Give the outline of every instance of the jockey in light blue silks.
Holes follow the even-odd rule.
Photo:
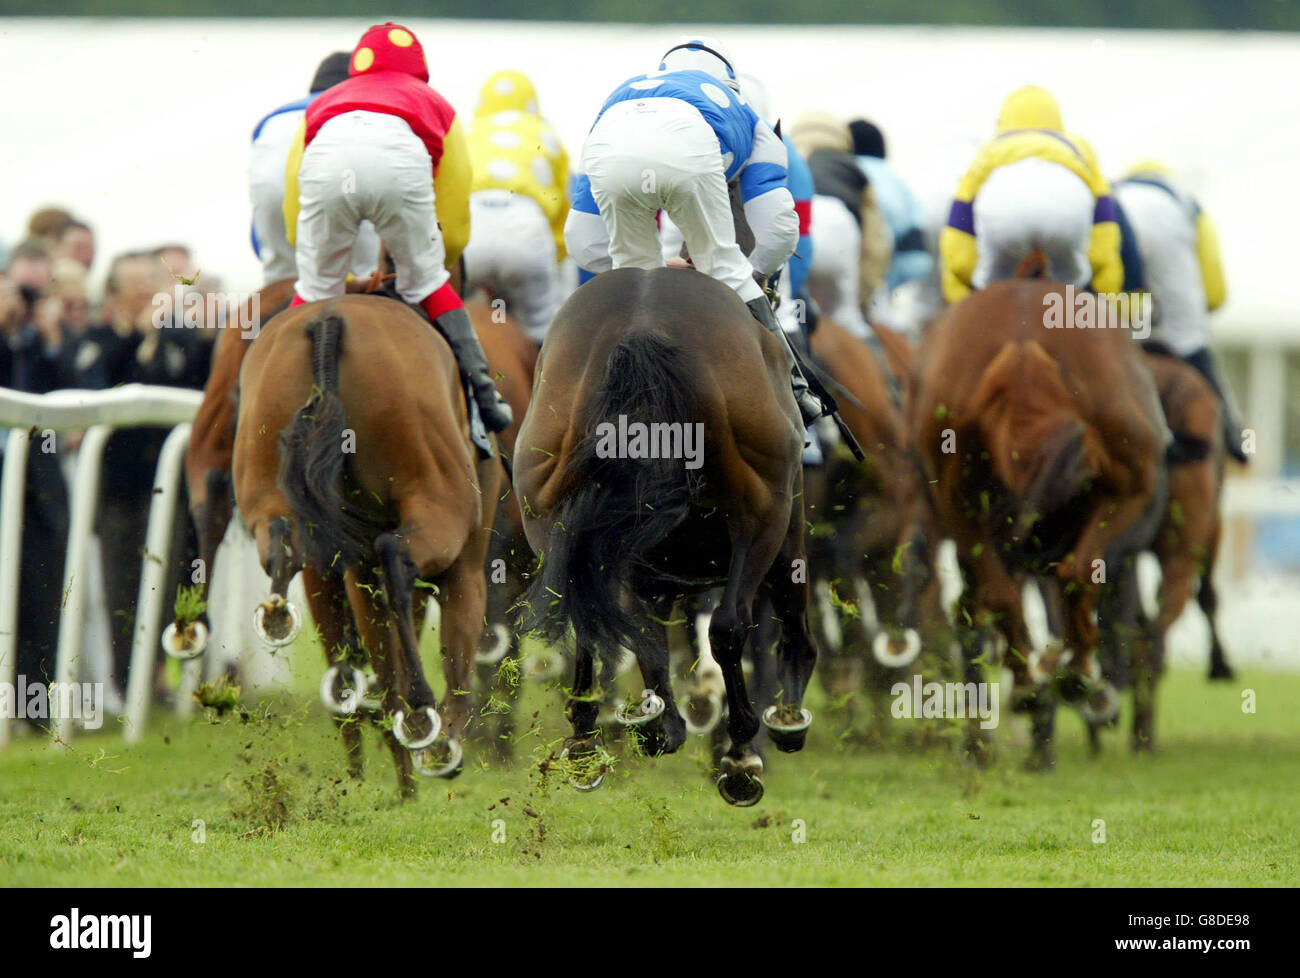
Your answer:
[[[617,267],[658,268],[665,264],[655,217],[661,209],[681,231],[695,267],[734,288],[758,321],[787,345],[794,395],[806,424],[828,412],[820,398],[809,389],[762,287],[790,259],[799,237],[799,221],[787,183],[787,154],[784,144],[745,100],[730,57],[715,42],[692,38],[670,48],[655,71],[626,80],[606,100],[586,140],[565,233],[567,249],[580,266],[594,273]],[[736,244],[727,183],[737,181],[745,215],[756,240],[749,257]]]

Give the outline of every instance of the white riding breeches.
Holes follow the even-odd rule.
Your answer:
[[[506,303],[506,308],[533,341],[540,344],[563,299],[553,231],[541,207],[532,198],[504,190],[494,189],[476,192],[470,197],[471,237],[464,253],[466,289],[487,285]]]
[[[696,268],[729,285],[747,302],[763,295],[753,277],[753,267],[737,245],[720,146],[715,133],[698,110],[683,100],[659,97],[617,103],[604,112],[585,140],[582,163],[609,239],[609,256],[613,267],[658,268],[665,264],[655,216],[661,208],[680,230]],[[584,242],[574,241],[568,249],[575,254],[585,253]],[[579,220],[571,219],[565,233],[583,227]]]
[[[860,306],[859,293],[859,261],[861,253],[861,230],[847,206],[838,198],[816,194],[811,201],[811,230],[813,241],[813,257],[807,280],[807,291],[817,303],[821,313],[859,338],[866,339],[870,331]]]
[[[992,282],[1014,278],[1021,262],[1035,247],[1046,254],[1049,278],[1085,289],[1091,281],[1091,264],[1088,255],[1095,203],[1092,191],[1077,174],[1062,165],[1038,158],[1029,158],[994,169],[985,180],[972,203],[978,258],[971,284],[980,289]]]
[[[388,114],[356,111],[333,117],[322,126],[304,154],[299,174],[300,202],[297,235],[298,294],[308,302],[343,294],[351,255],[362,222],[369,220],[393,259],[397,271],[396,290],[405,301],[417,304],[449,281],[444,243],[436,216],[431,158],[426,148],[404,120]]]
[[[1160,187],[1125,182],[1114,189],[1116,197],[1136,235],[1147,287],[1152,296],[1154,318],[1153,337],[1165,343],[1178,355],[1185,357],[1210,344],[1205,292],[1197,248],[1197,234],[1193,218],[1184,204]]]
[[[251,147],[249,179],[253,215],[252,221],[263,272],[264,285],[296,276],[294,248],[289,244],[285,226],[283,205],[287,161],[292,142],[302,121],[303,113],[299,111],[278,114],[266,121]],[[364,221],[359,229],[349,262],[349,271],[355,276],[367,276],[377,267],[379,239],[369,221]]]

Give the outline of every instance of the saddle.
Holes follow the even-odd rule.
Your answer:
[[[481,458],[487,460],[496,456],[472,390],[464,371],[460,371],[462,390],[465,399],[469,421],[470,437]],[[405,301],[396,291],[395,283],[396,275],[392,272],[384,272],[377,268],[364,289],[364,294],[381,296],[401,302],[417,314],[434,329],[439,329],[421,306]]]

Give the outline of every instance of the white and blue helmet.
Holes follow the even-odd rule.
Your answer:
[[[667,50],[661,60],[659,67],[660,71],[674,71],[691,70],[702,71],[721,81],[734,91],[739,91],[739,84],[730,53],[718,41],[705,37],[684,37]]]

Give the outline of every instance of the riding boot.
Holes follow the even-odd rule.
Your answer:
[[[1225,444],[1225,448],[1232,457],[1244,465],[1249,461],[1243,449],[1243,434],[1242,427],[1231,396],[1208,347],[1202,347],[1183,359],[1200,373],[1212,387],[1220,401]]]
[[[791,347],[789,338],[776,322],[771,306],[765,296],[748,301],[746,304],[754,317],[764,328],[782,340],[790,367],[792,389],[805,426],[809,425],[827,413],[821,401],[810,389]]]
[[[491,377],[485,355],[466,311],[462,305],[445,311],[434,320],[434,324],[448,342],[457,361],[462,376],[471,388],[483,422],[489,432],[501,432],[513,423],[512,409],[497,390]]]

